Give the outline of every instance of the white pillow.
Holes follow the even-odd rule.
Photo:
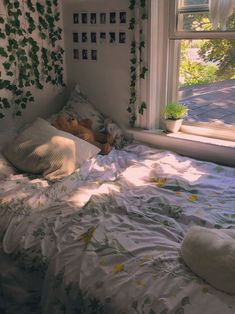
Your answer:
[[[235,294],[235,230],[229,229],[211,229],[198,226],[193,226],[188,231],[181,245],[181,250],[182,256],[186,264],[190,267],[192,271],[205,280],[214,287],[230,294]]]
[[[25,129],[9,144],[3,149],[3,153],[8,160],[19,170],[36,174],[42,174],[46,179],[51,180],[59,179],[72,173],[85,161],[92,157],[100,152],[99,148],[85,141],[66,132],[61,131],[49,124],[45,119],[37,118],[34,122]]]

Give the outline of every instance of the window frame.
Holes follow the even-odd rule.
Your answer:
[[[179,46],[178,44],[180,39],[235,39],[235,32],[227,31],[193,32],[176,32],[176,23],[170,23],[170,21],[174,20],[176,10],[177,0],[151,0],[151,10],[156,8],[156,3],[161,3],[161,5],[157,7],[165,12],[158,12],[158,14],[151,12],[151,20],[157,16],[159,22],[162,22],[167,32],[166,38],[163,41],[164,33],[157,33],[153,31],[153,21],[151,21],[150,26],[152,33],[150,40],[151,44],[153,37],[156,42],[162,40],[162,46],[161,50],[156,50],[157,46],[154,46],[155,49],[150,56],[150,69],[152,68],[152,61],[156,59],[153,55],[157,51],[157,62],[161,64],[161,68],[166,70],[166,75],[161,76],[162,71],[153,76],[150,70],[150,73],[149,81],[152,82],[157,79],[157,88],[155,87],[156,92],[158,92],[158,96],[154,99],[155,107],[157,104],[157,108],[155,111],[156,126],[159,128],[164,129],[164,121],[161,114],[165,104],[172,101],[177,101],[178,89],[178,76],[179,58],[177,58],[179,51]],[[202,136],[235,141],[235,126],[217,126],[212,122],[189,122],[185,121],[181,129],[182,133],[188,133]],[[150,101],[150,109],[153,105],[153,101]],[[149,124],[153,127],[153,122]],[[150,86],[150,92],[151,90],[153,86]],[[154,119],[152,115],[150,119]]]
[[[179,31],[178,32],[176,22],[177,24],[177,16],[176,18],[177,12],[177,1],[179,0],[168,0],[169,2],[169,12],[170,20],[174,20],[174,23],[170,23],[169,28],[169,39],[171,40],[184,39],[235,39],[235,31],[228,30],[210,31],[186,31],[188,32],[183,31]],[[195,8],[195,9],[188,10],[184,10],[181,12],[206,12],[209,10],[201,9],[197,9],[197,11],[196,10],[196,7],[192,7]]]

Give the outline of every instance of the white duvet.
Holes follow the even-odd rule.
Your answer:
[[[6,305],[4,310],[14,314],[16,309],[24,308],[24,314],[35,313],[40,310],[45,314],[75,313],[90,314],[121,314],[125,313],[154,314],[197,314],[201,313],[214,314],[235,314],[235,298],[216,289],[191,271],[181,258],[180,246],[190,226],[200,226],[211,229],[235,229],[235,202],[234,198],[235,184],[235,169],[183,157],[171,152],[158,150],[144,145],[132,144],[121,150],[114,150],[107,156],[97,156],[84,163],[82,167],[70,176],[53,184],[41,178],[12,172],[12,168],[7,168],[0,185],[0,228],[3,250],[18,262],[29,277],[37,274],[41,279],[42,294],[35,290],[32,301],[32,290],[24,289],[24,298],[14,298],[14,289],[9,289],[4,301]],[[7,283],[0,287],[0,292],[5,292]],[[17,272],[14,272],[15,283],[17,284]]]

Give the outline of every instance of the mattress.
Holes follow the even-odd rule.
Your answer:
[[[17,265],[11,268],[11,285],[7,284],[7,275],[2,282],[0,289],[2,312],[15,313],[23,308],[25,314],[39,313],[50,314],[71,313],[154,314],[197,314],[201,313],[214,314],[224,314],[235,313],[235,297],[215,289],[192,272],[183,262],[180,252],[180,245],[188,229],[193,225],[203,226],[209,228],[235,228],[235,169],[211,163],[183,157],[169,151],[160,150],[139,144],[131,144],[120,150],[114,150],[107,156],[99,155],[84,163],[82,167],[68,177],[53,184],[38,176],[31,176],[16,172],[1,156],[0,199],[0,233],[2,254]],[[22,287],[24,298],[13,292]],[[4,267],[1,267],[1,276],[4,276]],[[22,272],[26,278],[22,283]]]

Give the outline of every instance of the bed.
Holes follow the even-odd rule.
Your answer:
[[[235,313],[235,297],[215,289],[191,271],[183,261],[180,251],[180,245],[188,229],[194,225],[210,228],[234,228],[235,224],[235,169],[211,163],[183,157],[172,152],[155,149],[139,143],[126,144],[122,149],[113,149],[108,156],[97,155],[83,163],[81,167],[69,176],[52,183],[38,175],[30,175],[18,172],[1,155],[0,200],[0,235],[1,241],[0,276],[0,313],[52,314],[102,314],[169,314],[222,314]]]

